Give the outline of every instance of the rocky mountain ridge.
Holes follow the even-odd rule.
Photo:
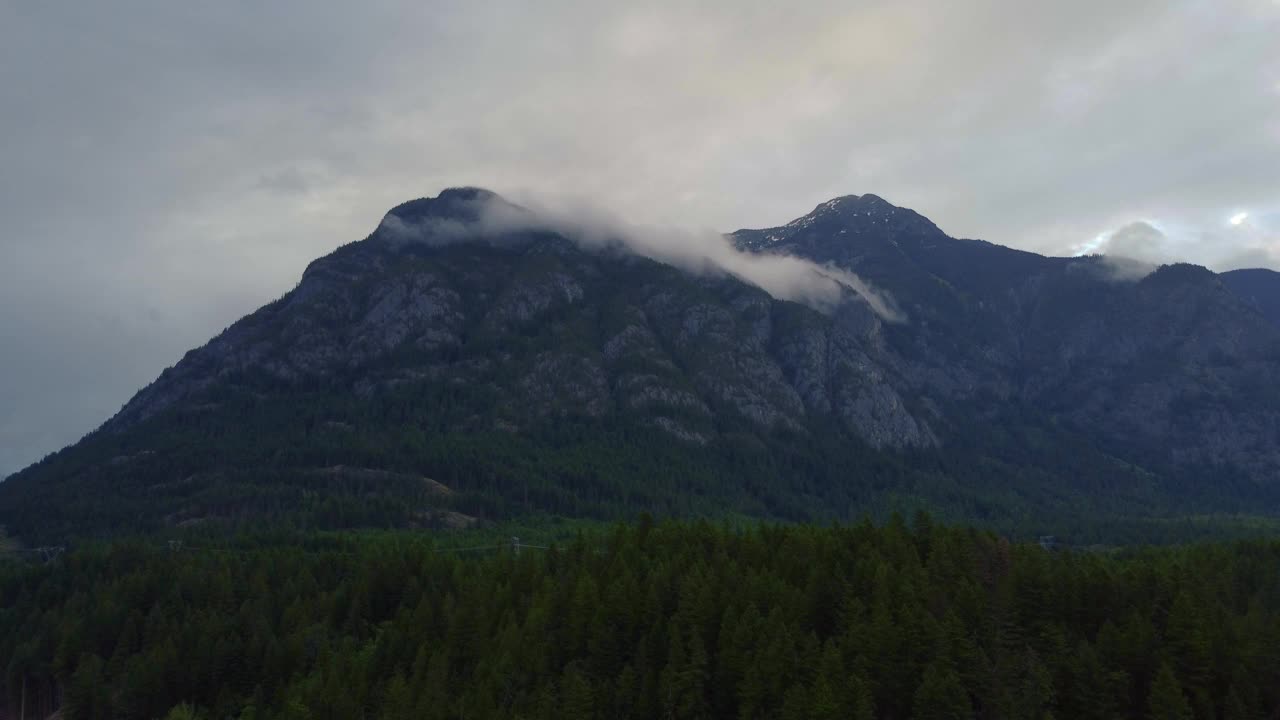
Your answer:
[[[953,239],[922,216],[872,195],[838,197],[782,227],[734,232],[728,238],[743,253],[790,256],[852,276],[841,303],[817,308],[778,299],[730,272],[681,270],[615,244],[586,246],[567,231],[484,190],[460,188],[395,207],[370,236],[311,263],[293,291],[241,320],[163,373],[92,436],[0,484],[0,520],[21,527],[23,514],[51,510],[114,528],[132,518],[254,517],[269,496],[274,513],[328,494],[359,498],[362,522],[401,522],[394,508],[417,503],[407,517],[437,516],[442,502],[481,517],[533,511],[608,513],[648,507],[702,511],[718,504],[749,514],[786,517],[848,516],[891,497],[983,518],[1124,501],[1132,507],[1209,500],[1207,507],[1279,512],[1280,329],[1234,281],[1194,266],[1165,266],[1141,279],[1119,280],[1103,258],[1048,258],[979,241]],[[446,498],[404,478],[435,477],[456,491]],[[341,465],[392,473],[318,474],[315,469]],[[83,498],[118,496],[120,508],[109,513]],[[891,318],[865,301],[872,292],[894,308]]]

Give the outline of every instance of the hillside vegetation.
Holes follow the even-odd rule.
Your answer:
[[[1234,720],[1274,716],[1280,702],[1280,541],[1110,552],[1049,551],[1035,544],[1013,544],[989,532],[940,526],[922,515],[909,525],[896,517],[883,527],[760,527],[738,530],[707,524],[624,524],[543,548],[439,550],[416,534],[314,537],[302,542],[245,539],[225,545],[174,549],[147,540],[83,547],[52,565],[5,565],[0,570],[0,654],[10,659],[5,676],[10,710],[22,688],[61,687],[66,718],[486,718],[1188,718]]]

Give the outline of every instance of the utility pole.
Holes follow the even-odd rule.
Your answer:
[[[20,708],[20,720],[25,720],[25,708],[26,686],[26,676],[24,671],[23,678]]]

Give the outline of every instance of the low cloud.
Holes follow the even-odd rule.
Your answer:
[[[1159,229],[1146,221],[1137,221],[1124,226],[1097,239],[1094,249],[1101,254],[1101,267],[1110,279],[1121,281],[1135,281],[1147,276],[1157,268],[1167,256],[1167,239]]]
[[[1109,279],[1125,282],[1140,280],[1153,272],[1159,267],[1159,263],[1155,263],[1129,257],[1104,255],[1100,256],[1101,266]]]
[[[1276,214],[1255,216],[1240,212],[1217,226],[1164,223],[1153,221],[1135,221],[1103,234],[1077,248],[1077,255],[1103,255],[1104,265],[1116,279],[1127,280],[1140,279],[1162,264],[1185,262],[1202,265],[1218,272],[1244,268],[1274,268],[1280,266],[1280,218]]]
[[[1169,250],[1167,236],[1152,224],[1140,221],[1123,226],[1112,233],[1106,241],[1106,254],[1113,256],[1152,263],[1158,263],[1167,258]]]
[[[467,241],[505,242],[521,240],[529,232],[551,232],[565,237],[588,249],[620,249],[696,274],[726,273],[763,289],[775,298],[803,303],[826,313],[852,295],[864,300],[880,318],[894,323],[906,322],[906,317],[888,294],[871,286],[856,274],[837,267],[790,256],[751,253],[738,250],[726,236],[716,232],[630,223],[598,207],[583,203],[561,203],[531,202],[528,207],[517,206],[489,193],[480,191],[463,206],[453,202],[446,215],[404,219],[394,212],[386,214],[378,229],[385,240],[395,243],[415,242],[438,246]]]

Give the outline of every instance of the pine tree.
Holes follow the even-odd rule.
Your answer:
[[[414,706],[412,693],[402,673],[396,673],[388,684],[383,704],[382,717],[386,720],[414,720]]]
[[[918,720],[968,720],[974,716],[971,701],[957,674],[942,664],[934,663],[927,668],[913,698],[913,719]]]
[[[204,712],[192,705],[187,703],[182,703],[171,708],[169,712],[165,715],[164,720],[203,720],[207,717]]]
[[[1222,720],[1256,720],[1260,717],[1259,713],[1251,709],[1234,686],[1229,689],[1223,708]]]
[[[1194,716],[1191,706],[1184,694],[1180,685],[1172,670],[1168,664],[1162,664],[1156,675],[1151,687],[1147,703],[1149,720],[1193,720]]]
[[[560,685],[561,718],[568,720],[591,720],[595,713],[595,698],[591,683],[575,664],[570,664],[563,673]]]
[[[1017,717],[1029,718],[1039,720],[1052,712],[1055,694],[1052,676],[1034,651],[1028,650],[1024,655],[1020,668],[1022,675],[1015,696]]]
[[[690,633],[686,641],[679,623],[673,622],[671,626],[671,644],[667,666],[663,673],[663,695],[667,716],[677,718],[694,718],[706,716],[708,712],[706,686],[709,676],[707,652],[701,638],[696,632]]]
[[[1206,687],[1209,680],[1210,652],[1207,636],[1208,618],[1193,601],[1189,592],[1183,590],[1178,593],[1169,611],[1164,637],[1174,670],[1188,691],[1194,691]]]
[[[66,701],[69,712],[73,717],[89,720],[110,717],[110,701],[108,693],[109,684],[103,675],[105,662],[97,655],[83,655],[71,679],[66,696]]]
[[[852,720],[875,720],[875,713],[874,696],[869,683],[866,679],[860,676],[856,676],[850,681],[849,702]]]

